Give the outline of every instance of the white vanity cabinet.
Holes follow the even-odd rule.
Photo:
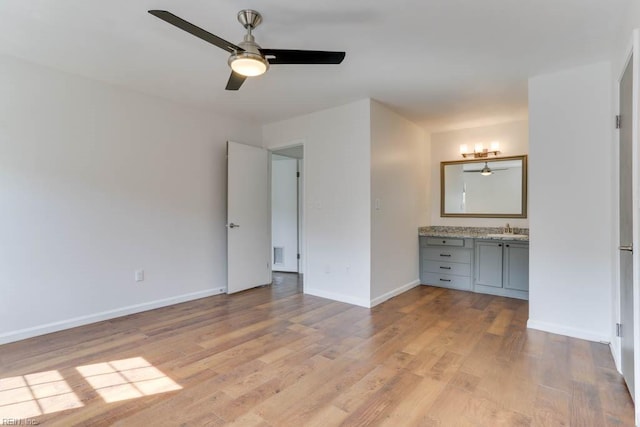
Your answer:
[[[476,292],[491,294],[522,299],[528,299],[529,246],[527,242],[515,241],[475,240],[474,288]]]
[[[422,283],[427,284],[454,289],[465,290],[472,290],[472,275],[473,239],[453,238],[420,237],[420,277]]]

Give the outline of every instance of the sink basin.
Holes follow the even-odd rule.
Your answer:
[[[519,239],[528,238],[528,235],[522,234],[512,234],[503,233],[499,234],[487,234],[487,237],[490,238],[513,239]]]

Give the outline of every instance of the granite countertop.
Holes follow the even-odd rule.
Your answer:
[[[504,229],[501,227],[459,227],[437,226],[419,227],[419,236],[455,238],[471,238],[478,239],[501,240],[508,240],[529,241],[529,228],[513,228],[513,235],[497,236],[488,236],[494,234],[504,234]]]

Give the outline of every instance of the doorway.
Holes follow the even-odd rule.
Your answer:
[[[302,144],[276,150],[271,152],[271,191],[272,267],[273,272],[302,274],[304,269],[303,232],[303,173],[303,164],[304,150]]]

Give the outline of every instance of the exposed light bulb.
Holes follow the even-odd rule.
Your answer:
[[[468,152],[468,146],[466,144],[462,144],[461,146],[460,144],[460,154],[467,154]]]

